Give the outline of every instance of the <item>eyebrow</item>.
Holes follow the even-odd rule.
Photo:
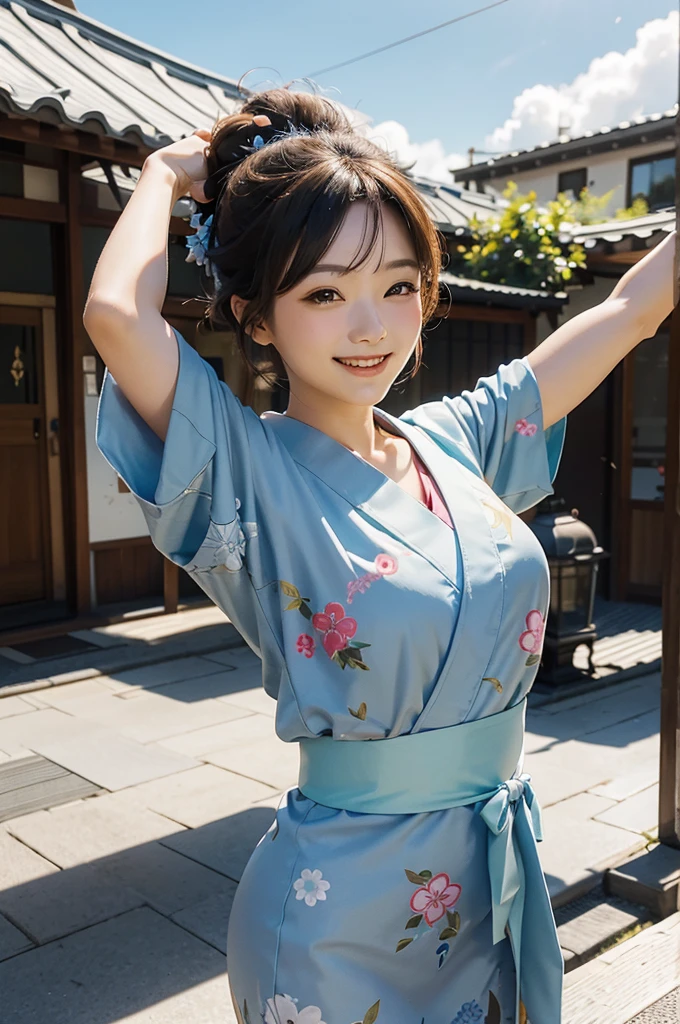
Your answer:
[[[415,260],[408,258],[404,258],[391,261],[376,269],[388,271],[403,268],[409,268],[417,270],[421,269]],[[320,273],[331,273],[346,274],[350,272],[350,268],[337,264],[324,263],[318,265],[311,270],[308,276]]]

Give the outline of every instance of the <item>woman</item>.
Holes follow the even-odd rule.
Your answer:
[[[276,90],[251,97],[240,113],[151,155],[98,263],[85,313],[85,326],[108,368],[100,404],[97,444],[140,502],[156,547],[191,574],[262,659],[264,688],[277,702],[276,731],[283,740],[301,743],[301,784],[284,795],[275,823],[256,847],[239,885],[229,925],[227,962],[236,1013],[242,1024],[372,1024],[466,1024],[470,1022],[560,1024],[562,959],[535,842],[541,838],[539,808],[521,764],[525,698],[537,671],[549,598],[547,562],[531,531],[516,515],[552,491],[568,414],[636,344],[653,333],[672,308],[672,241],[666,241],[625,275],[606,302],[568,322],[529,355],[501,367],[472,391],[423,405],[396,418],[376,408],[413,354],[419,365],[421,328],[437,307],[441,246],[415,187],[380,149],[353,132],[339,109],[317,96]],[[214,284],[210,320],[235,331],[244,357],[256,371],[264,362],[289,380],[288,410],[255,415],[163,319],[168,221],[175,199],[188,193],[214,210],[209,255]],[[205,228],[191,244],[200,260]]]

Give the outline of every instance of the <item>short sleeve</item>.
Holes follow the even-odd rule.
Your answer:
[[[219,567],[237,574],[244,566],[255,571],[256,567],[248,564],[247,541],[257,535],[252,467],[254,446],[261,444],[261,422],[253,410],[243,406],[206,361],[175,331],[179,352],[179,371],[166,440],[162,442],[130,405],[108,370],[105,375],[97,416],[96,439],[99,450],[133,493],[142,508],[154,545],[166,556],[190,572],[206,572]]]
[[[525,357],[500,366],[494,375],[480,378],[472,391],[463,391],[460,395],[424,404],[403,414],[401,418],[423,429],[443,448],[478,472],[515,513],[525,511],[553,492],[552,485],[560,463],[566,428],[566,416],[544,430],[540,391],[530,364]]]

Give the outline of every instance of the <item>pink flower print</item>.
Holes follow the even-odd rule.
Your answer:
[[[397,559],[385,553],[382,553],[375,557],[375,565],[376,571],[380,576],[391,575],[397,571],[398,565]]]
[[[353,597],[358,593],[364,594],[369,588],[371,583],[381,578],[380,573],[368,573],[351,581],[347,585],[347,602],[352,603]]]
[[[541,649],[545,627],[545,623],[542,615],[539,610],[534,609],[530,611],[526,617],[527,630],[522,633],[519,638],[519,644],[522,650],[530,654],[534,654]]]
[[[515,422],[515,429],[520,435],[528,437],[534,436],[538,429],[537,425],[533,423],[529,423],[526,419],[522,418]]]
[[[331,602],[326,605],[324,613],[317,613],[312,616],[312,626],[324,635],[322,643],[328,656],[332,657],[335,652],[345,648],[349,639],[355,635],[357,627],[356,619],[345,617],[343,605],[336,602]]]
[[[315,642],[313,638],[307,634],[302,633],[298,638],[296,644],[298,653],[303,653],[307,658],[311,658],[315,651]]]
[[[462,889],[459,884],[451,883],[449,876],[445,873],[439,873],[431,878],[426,886],[418,888],[410,898],[410,907],[415,913],[424,915],[426,923],[431,927],[446,913],[447,908],[452,907],[459,899]]]

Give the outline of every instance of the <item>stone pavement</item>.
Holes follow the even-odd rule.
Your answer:
[[[184,650],[174,637],[166,661],[157,660],[169,631],[166,619],[156,619],[116,628],[137,630],[137,668],[126,668],[121,648],[134,646],[107,627],[111,645],[101,645],[102,658],[63,672],[37,661],[33,669],[43,686],[17,685],[0,699],[0,810],[6,809],[0,830],[0,1024],[218,1024],[234,1024],[225,971],[225,941],[230,902],[249,853],[271,823],[282,792],[296,782],[297,750],[274,735],[274,702],[261,690],[258,660],[227,630],[220,646],[207,643],[201,654],[186,633]],[[531,772],[544,812],[545,840],[539,848],[556,908],[598,884],[604,871],[653,842],[657,808],[659,681],[658,672],[554,702],[536,694],[529,711],[525,769]],[[219,629],[229,626],[206,609],[193,614],[209,640],[211,622]],[[73,799],[63,787],[70,780],[88,788],[88,795]],[[24,813],[7,812],[25,800]],[[565,960],[579,953],[565,945]]]

